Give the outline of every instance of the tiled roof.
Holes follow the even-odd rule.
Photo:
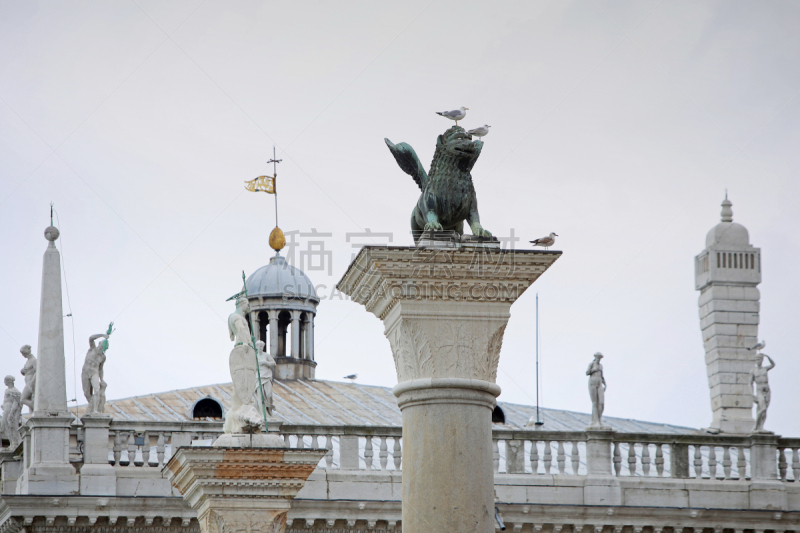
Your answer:
[[[367,425],[402,426],[402,417],[391,388],[351,383],[317,380],[275,380],[273,388],[273,401],[275,408],[272,418],[287,424],[342,425],[362,426]],[[231,404],[232,382],[205,386],[108,401],[105,412],[120,421],[191,421],[191,408],[196,401],[209,396],[219,401],[227,412]],[[540,417],[545,423],[542,429],[553,431],[583,431],[590,422],[590,414],[553,409],[541,408]],[[604,417],[603,423],[620,432],[685,434],[697,431],[691,428],[620,418]],[[504,412],[506,423],[494,426],[508,428],[523,427],[536,412],[536,407],[499,401],[498,404]],[[70,409],[78,416],[84,412],[85,405]]]

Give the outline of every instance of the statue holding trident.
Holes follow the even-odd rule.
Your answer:
[[[255,396],[257,389],[257,383],[261,382],[260,371],[255,344],[255,339],[246,317],[250,310],[247,294],[245,276],[243,271],[242,277],[245,284],[243,290],[229,299],[235,299],[236,309],[228,318],[228,327],[231,340],[235,342],[234,347],[230,354],[229,364],[234,390],[231,410],[226,417],[223,429],[224,433],[256,433],[267,429],[267,420],[265,402],[262,397],[263,421],[258,412]],[[263,388],[259,388],[263,397]]]
[[[106,357],[105,353],[109,345],[109,337],[113,330],[113,322],[110,322],[106,334],[96,334],[89,337],[89,346],[81,374],[82,388],[88,404],[84,416],[104,413],[106,397],[105,392],[107,385],[103,378]],[[99,344],[95,344],[96,339],[104,339]]]

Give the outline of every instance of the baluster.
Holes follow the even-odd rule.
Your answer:
[[[493,469],[495,473],[498,473],[499,471],[500,456],[499,451],[498,440],[493,438]]]
[[[115,465],[119,465],[121,460],[121,431],[116,430],[114,433],[115,435],[113,449],[113,453],[114,461]]]
[[[731,479],[731,466],[732,464],[730,456],[730,446],[724,446],[723,459],[723,469],[724,479]]]
[[[716,457],[716,446],[711,445],[713,446],[709,446],[709,458],[708,462],[709,470],[710,477],[709,478],[713,480],[717,478],[717,465],[718,463]]]
[[[642,455],[641,459],[643,475],[646,477],[649,477],[651,464],[650,458],[649,447],[649,443],[642,443]]]
[[[506,450],[506,473],[515,474],[525,473],[524,456],[524,441],[515,439],[505,440]]]
[[[799,476],[800,478],[800,449],[794,448],[792,451],[792,463],[793,481],[797,482],[800,481]]]
[[[737,458],[738,480],[746,480],[746,461],[745,450],[743,446],[739,446],[737,449]]]
[[[656,453],[655,462],[657,474],[658,477],[663,477],[664,465],[664,460],[663,455],[662,444],[656,444]]]
[[[311,437],[311,448],[313,449],[317,449],[319,448],[318,443],[318,435],[314,434]]]
[[[380,449],[379,454],[381,471],[385,471],[387,469],[388,457],[387,436],[381,436],[380,439]]]
[[[326,468],[330,470],[332,468],[333,458],[333,442],[332,435],[327,435],[325,448],[328,450],[325,456]]]
[[[165,445],[164,432],[158,432],[158,437],[156,446],[157,452],[158,467],[160,468],[164,465],[165,451]]]
[[[364,455],[367,470],[374,470],[373,459],[373,451],[372,436],[366,436],[366,441]]]
[[[538,444],[538,440],[531,440],[531,450],[530,457],[532,472],[532,474],[537,475],[539,472],[539,463]]]
[[[785,453],[785,448],[778,448],[778,455],[779,455],[778,459],[779,479],[786,482],[787,463]]]
[[[130,431],[128,435],[128,444],[127,448],[128,454],[129,467],[134,467],[135,465],[136,454],[135,433],[134,431]]]
[[[565,461],[566,457],[563,444],[563,441],[558,441],[558,446],[557,450],[558,454],[557,456],[558,472],[560,474],[564,474],[565,466]]]
[[[401,469],[402,450],[401,447],[401,439],[399,436],[395,436],[394,439],[393,455],[395,468],[396,471],[400,471]]]
[[[143,432],[143,441],[142,454],[143,462],[142,467],[150,467],[150,436],[148,431]]]
[[[573,440],[572,445],[571,453],[571,457],[572,475],[578,475],[580,463],[580,458],[578,442]]]
[[[299,449],[305,449],[304,436],[305,435],[299,434],[296,435],[297,439],[297,444],[296,448]]]
[[[702,460],[701,449],[700,445],[695,445],[694,448],[695,449],[694,456],[694,466],[695,476],[698,480],[702,478]]]
[[[636,456],[635,443],[631,442],[628,449],[628,456],[627,460],[629,469],[629,476],[636,476],[636,466],[637,460]]]
[[[620,477],[621,465],[621,459],[620,444],[615,441],[613,451],[613,459],[615,475]]]
[[[552,461],[552,450],[551,446],[552,442],[549,440],[544,441],[545,445],[544,464],[545,470],[545,474],[549,475],[551,473]]]

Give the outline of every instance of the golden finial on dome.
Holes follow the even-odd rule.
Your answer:
[[[272,249],[278,252],[285,246],[286,242],[284,234],[280,228],[276,226],[272,231],[269,236],[269,244]]]
[[[273,158],[267,162],[273,164],[274,172],[272,177],[268,176],[260,176],[252,180],[246,181],[245,189],[252,192],[264,192],[275,195],[275,210],[276,226],[269,235],[269,244],[271,248],[278,252],[286,245],[285,237],[278,225],[277,192],[276,184],[277,172],[277,163],[283,161],[276,159],[276,153],[274,145],[273,147]]]

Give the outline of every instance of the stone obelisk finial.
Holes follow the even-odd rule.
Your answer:
[[[38,356],[34,397],[34,410],[27,422],[30,440],[26,447],[26,457],[30,457],[30,465],[24,469],[18,481],[18,494],[78,494],[81,490],[79,477],[70,462],[69,449],[69,432],[73,418],[67,409],[66,390],[60,255],[54,243],[59,236],[59,231],[55,226],[50,225],[45,231],[45,238],[49,241],[44,256],[43,265],[38,344],[37,348]]]
[[[49,241],[44,255],[43,264],[37,353],[38,357],[34,403],[34,412],[56,412],[67,413],[64,342],[60,255],[54,243],[60,235],[59,230],[52,225],[45,229],[45,238]]]

